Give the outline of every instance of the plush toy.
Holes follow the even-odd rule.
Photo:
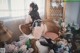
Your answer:
[[[18,52],[18,47],[17,47],[13,44],[6,44],[5,47],[6,52],[16,52],[14,53]]]
[[[5,47],[6,52],[9,52],[13,53],[11,52],[16,53],[31,53],[35,50],[32,48],[27,49],[27,45],[23,45],[19,47],[14,45],[15,44],[6,44]]]
[[[57,42],[58,48],[57,53],[69,53],[69,49],[67,40],[63,39],[61,39],[61,40]]]
[[[10,44],[5,44],[6,53],[7,52],[12,52],[17,53],[15,52],[24,53],[29,52],[33,52],[33,48],[31,48],[31,43],[29,42],[31,42],[28,36],[27,35],[23,35],[19,37],[19,41],[18,42],[14,41]]]
[[[27,46],[25,45],[23,45],[20,47],[18,52],[26,53],[27,51]]]

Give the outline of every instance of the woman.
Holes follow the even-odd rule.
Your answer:
[[[28,19],[25,20],[29,22],[26,23],[31,24],[31,28],[33,36],[37,39],[39,39],[41,37],[43,29],[42,31],[42,28],[41,19],[39,15],[38,8],[37,4],[36,4],[32,2],[30,5],[30,8],[29,15]],[[37,30],[38,30],[38,31],[37,32]]]
[[[36,28],[35,23],[36,20],[41,20],[41,19],[38,12],[38,8],[37,4],[36,4],[32,2],[30,5],[29,15],[26,19],[26,23],[24,25],[20,25],[19,28],[23,35],[24,34],[28,35],[29,39],[30,37],[31,42],[30,42],[32,46],[30,46],[34,49],[33,53],[38,53],[38,48],[36,46],[36,40],[40,38],[35,36],[36,32]],[[39,24],[41,22],[36,22]],[[34,23],[34,24],[33,25],[33,23]]]
[[[29,16],[27,20],[26,18],[26,23],[32,23],[36,20],[41,19],[38,12],[38,8],[37,4],[36,4],[32,2],[30,5],[30,7]]]

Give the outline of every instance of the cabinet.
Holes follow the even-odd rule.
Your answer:
[[[60,18],[63,18],[64,20],[65,16],[65,5],[63,1],[61,0],[46,0],[46,18],[48,19],[52,19],[50,18],[55,19],[56,19],[56,20]]]

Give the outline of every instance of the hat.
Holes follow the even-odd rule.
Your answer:
[[[24,34],[29,35],[32,31],[30,28],[29,24],[24,24],[26,25],[19,25],[19,30]]]

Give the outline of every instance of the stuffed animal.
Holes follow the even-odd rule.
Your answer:
[[[18,47],[17,47],[13,44],[6,44],[5,47],[5,51],[8,52],[13,52],[17,53],[18,51]]]
[[[27,46],[25,45],[23,45],[20,47],[18,52],[26,53],[27,51]]]
[[[61,40],[57,42],[58,47],[57,52],[58,53],[69,53],[69,49],[67,40],[63,39],[61,39]]]

